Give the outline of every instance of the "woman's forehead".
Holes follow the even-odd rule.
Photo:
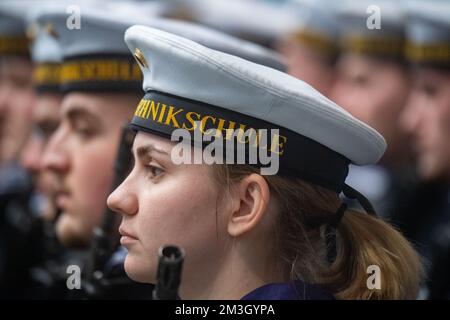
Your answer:
[[[175,143],[166,138],[161,137],[157,135],[141,131],[136,134],[134,141],[133,146],[134,151],[138,148],[146,146],[150,146],[154,149],[161,151],[164,153],[170,154],[170,152],[175,144]]]

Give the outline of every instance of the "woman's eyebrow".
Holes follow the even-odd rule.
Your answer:
[[[149,155],[150,153],[155,152],[159,153],[163,155],[169,155],[168,152],[158,148],[152,144],[148,144],[148,145],[138,147],[136,150],[136,154],[138,158],[142,158]]]

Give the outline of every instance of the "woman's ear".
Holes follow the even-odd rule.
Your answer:
[[[251,174],[239,182],[236,192],[235,197],[237,197],[235,205],[228,221],[228,233],[232,236],[239,236],[251,230],[260,222],[268,207],[270,195],[269,187],[267,182],[260,174]]]

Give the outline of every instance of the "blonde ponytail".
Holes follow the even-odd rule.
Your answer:
[[[415,299],[418,293],[420,280],[422,275],[422,269],[419,256],[406,239],[396,230],[392,226],[380,219],[366,214],[351,210],[347,210],[338,227],[338,247],[336,259],[323,276],[325,286],[335,293],[336,297],[340,299]],[[379,288],[370,286],[371,274],[368,270],[372,265],[380,278]]]
[[[328,245],[326,240],[327,221],[332,221],[341,205],[341,201],[335,192],[306,182],[300,179],[277,176],[265,176],[272,194],[277,200],[280,212],[277,224],[274,228],[277,246],[279,266],[286,280],[300,280],[319,284],[333,293],[337,299],[413,299],[417,296],[422,273],[422,265],[417,253],[408,241],[391,225],[379,218],[353,210],[346,210],[337,226],[336,235],[336,258],[330,266],[327,260]],[[218,184],[230,186],[239,181],[247,175],[256,172],[255,168],[242,165],[223,165],[216,168],[216,179]],[[380,288],[369,286],[371,275],[368,271],[372,265],[379,272]]]

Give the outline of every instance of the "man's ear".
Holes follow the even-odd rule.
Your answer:
[[[251,230],[260,222],[268,207],[270,195],[270,190],[267,182],[260,174],[251,174],[239,182],[237,192],[235,196],[237,197],[236,205],[233,209],[228,221],[228,233],[232,236],[239,236]]]

